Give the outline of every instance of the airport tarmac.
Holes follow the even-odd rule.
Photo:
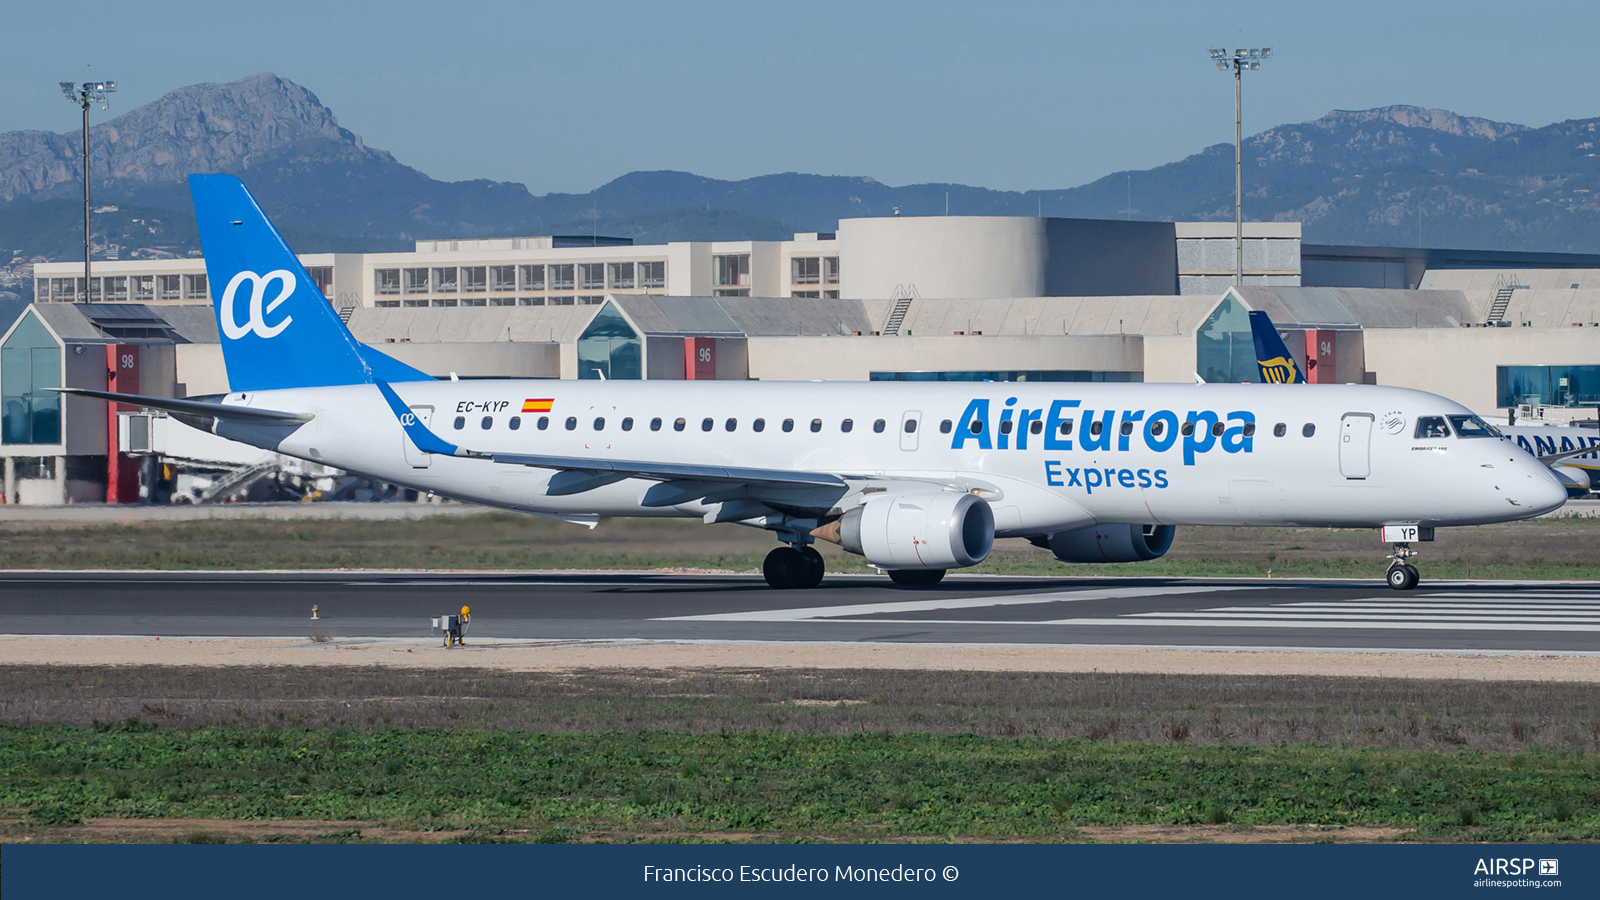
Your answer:
[[[1160,648],[1600,655],[1600,582],[1426,582],[1414,592],[1393,592],[1379,582],[1246,579],[1086,579],[955,576],[933,589],[904,590],[876,576],[831,576],[820,589],[774,592],[754,576],[589,573],[296,573],[0,572],[0,635],[161,637],[389,640],[430,639],[430,618],[472,606],[469,641],[618,641],[1044,647]]]

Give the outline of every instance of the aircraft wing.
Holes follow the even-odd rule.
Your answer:
[[[683,497],[704,487],[697,499],[735,485],[784,489],[845,488],[847,483],[837,476],[823,473],[673,463],[507,453],[484,454],[497,463],[560,470],[550,481],[546,494],[556,496],[579,493],[629,478],[636,478],[685,485],[679,492]]]
[[[1569,457],[1600,453],[1600,448],[1594,445],[1547,455],[1536,456],[1540,462],[1550,466],[1558,462]]]
[[[89,397],[165,411],[180,416],[204,417],[262,424],[302,424],[313,420],[315,414],[287,412],[224,404],[200,400],[158,397],[77,388],[63,387],[50,389],[60,393]]]

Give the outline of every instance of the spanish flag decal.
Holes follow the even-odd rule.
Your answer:
[[[553,399],[549,398],[541,399],[531,399],[525,399],[521,412],[525,413],[543,413],[550,412],[553,406]]]

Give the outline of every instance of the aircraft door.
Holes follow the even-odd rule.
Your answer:
[[[406,461],[414,468],[427,468],[431,467],[432,454],[422,452],[413,443],[409,437],[403,431],[401,437]],[[411,406],[410,410],[424,428],[429,428],[434,407],[430,406]]]
[[[1341,473],[1348,479],[1366,479],[1370,473],[1370,438],[1375,416],[1367,413],[1347,413],[1342,417],[1341,425],[1339,455]]]
[[[900,431],[900,446],[903,451],[914,451],[918,449],[918,433],[920,429],[920,411],[908,411],[903,414]]]

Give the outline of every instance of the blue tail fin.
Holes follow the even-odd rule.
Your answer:
[[[1308,383],[1294,358],[1287,348],[1268,315],[1260,311],[1250,311],[1249,316],[1260,378],[1263,383],[1303,384]]]
[[[427,375],[357,342],[240,180],[230,175],[189,175],[189,179],[231,391],[243,391],[369,383],[378,378],[389,381],[431,380]]]

